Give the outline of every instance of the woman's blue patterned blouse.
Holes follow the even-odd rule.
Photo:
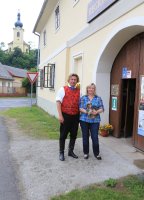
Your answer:
[[[101,97],[100,97],[96,95],[95,95],[93,99],[91,101],[88,97],[88,95],[85,95],[80,98],[79,108],[83,108],[83,109],[87,110],[87,107],[88,103],[91,103],[93,109],[99,110],[97,109],[102,109],[104,110],[103,102],[102,101]],[[99,123],[101,121],[100,114],[98,114],[93,118],[91,118],[87,115],[89,114],[84,113],[80,113],[80,120],[85,122],[92,123]]]

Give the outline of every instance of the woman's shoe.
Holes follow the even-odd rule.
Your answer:
[[[95,156],[98,160],[102,160],[101,156],[98,154],[99,155]]]
[[[84,154],[84,159],[88,159],[89,155],[88,154]]]

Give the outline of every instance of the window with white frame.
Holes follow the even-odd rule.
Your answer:
[[[49,63],[48,65],[44,67],[44,87],[47,88],[54,88],[55,74],[55,64],[51,64]]]
[[[46,46],[46,30],[44,30],[43,35],[43,45]]]
[[[58,5],[55,10],[55,29],[57,30],[60,26],[60,14],[59,5]]]
[[[42,89],[44,86],[44,70],[42,69],[40,69],[38,75],[37,82],[36,83],[37,87],[40,87]]]

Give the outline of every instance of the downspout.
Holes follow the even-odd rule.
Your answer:
[[[40,34],[39,34],[35,32],[33,33],[38,36],[38,53],[37,62],[37,66],[36,67],[38,73],[38,67],[40,63]],[[37,86],[36,88],[36,106],[37,104],[38,94],[38,90],[37,92],[38,88]]]
[[[39,34],[35,32],[33,33],[39,37],[38,42],[38,52],[37,65],[37,69],[38,71],[38,66],[40,63],[40,34]]]

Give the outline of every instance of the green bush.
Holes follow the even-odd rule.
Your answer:
[[[108,187],[115,187],[117,183],[117,180],[110,178],[108,180],[104,181],[104,184]]]

